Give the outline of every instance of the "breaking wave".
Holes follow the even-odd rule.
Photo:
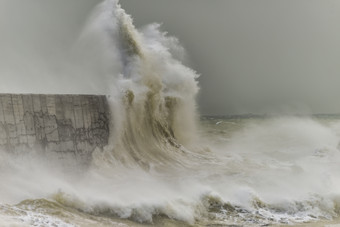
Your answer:
[[[101,38],[103,46],[100,50],[109,48],[114,54],[113,60],[118,64],[114,70],[121,69],[113,73],[114,81],[112,89],[114,91],[111,100],[113,116],[113,151],[109,151],[115,161],[129,165],[137,165],[147,169],[154,165],[158,166],[163,164],[168,165],[182,160],[177,156],[181,153],[181,146],[190,144],[194,138],[196,116],[195,115],[195,97],[198,91],[197,81],[195,80],[198,76],[195,72],[181,63],[181,58],[184,54],[184,50],[179,45],[177,39],[166,36],[166,33],[159,31],[159,24],[151,24],[138,31],[133,25],[131,18],[124,11],[116,1],[104,1],[97,9],[90,24],[84,33],[82,42],[86,43],[90,33]],[[95,30],[99,28],[99,32]]]
[[[220,119],[214,118],[201,120],[202,126],[197,127],[197,121],[195,98],[199,89],[197,83],[198,74],[183,64],[184,51],[176,39],[161,31],[159,24],[152,24],[138,30],[133,26],[131,17],[125,13],[116,0],[106,0],[96,8],[74,51],[76,56],[82,56],[79,62],[86,63],[82,69],[87,72],[105,74],[112,87],[109,99],[112,116],[110,144],[103,150],[96,150],[92,155],[91,167],[79,170],[71,161],[77,162],[76,157],[69,157],[67,168],[64,163],[32,153],[13,155],[3,152],[0,157],[0,178],[2,185],[0,189],[0,221],[19,226],[23,224],[38,226],[93,226],[99,223],[103,226],[132,226],[142,223],[161,225],[167,222],[174,226],[218,224],[222,225],[233,224],[247,225],[286,224],[336,218],[339,214],[340,199],[339,194],[339,167],[340,153],[338,147],[340,131],[338,119],[327,120],[291,117],[272,119],[247,118],[243,119]]]

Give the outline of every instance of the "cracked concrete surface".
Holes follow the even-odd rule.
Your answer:
[[[110,117],[108,104],[105,96],[87,95],[52,95],[18,94],[0,94],[0,148],[9,152],[14,151],[20,152],[27,149],[32,150],[48,151],[54,153],[73,153],[82,156],[89,156],[97,148],[101,149],[108,144],[109,134],[109,125]]]

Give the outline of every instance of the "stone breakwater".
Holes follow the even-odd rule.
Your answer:
[[[54,153],[73,153],[82,156],[89,156],[97,148],[101,149],[108,144],[109,136],[109,125],[110,117],[108,104],[106,96],[90,95],[62,95],[8,94],[0,94],[0,149],[10,152],[20,152],[26,150],[33,150]]]

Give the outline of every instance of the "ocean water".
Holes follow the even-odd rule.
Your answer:
[[[65,172],[61,163],[54,162],[53,169],[49,163],[31,154],[24,157],[2,157],[1,179],[2,185],[1,190],[0,223],[4,226],[230,226],[336,226],[339,214],[339,186],[340,173],[339,168],[340,116],[268,117],[253,117],[236,116],[232,117],[203,117],[198,123],[199,146],[187,150],[183,147],[179,148],[181,161],[174,163],[162,163],[146,169],[145,164],[133,166],[120,165],[108,160],[107,153],[94,154],[94,164],[82,173],[69,169]]]
[[[300,116],[251,116],[199,117],[195,100],[199,87],[197,81],[198,73],[182,64],[185,54],[177,39],[161,31],[159,24],[152,24],[140,29],[135,28],[130,18],[115,0],[105,0],[95,9],[77,43],[74,51],[81,53],[83,63],[89,61],[82,70],[104,74],[110,78],[111,92],[108,96],[112,115],[111,120],[109,145],[103,150],[93,151],[91,163],[80,168],[76,157],[70,156],[67,161],[39,156],[36,152],[15,153],[0,152],[0,226],[215,226],[283,226],[287,225],[322,226],[335,226],[340,212],[340,170],[339,164],[340,116],[334,115]],[[92,63],[93,57],[100,60],[100,65]],[[101,70],[90,70],[91,66]]]

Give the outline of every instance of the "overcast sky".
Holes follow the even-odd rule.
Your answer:
[[[199,98],[199,103],[202,113],[209,114],[215,114],[284,111],[296,111],[320,113],[329,113],[340,112],[340,1],[335,0],[185,0],[122,0],[122,5],[133,17],[137,26],[155,21],[163,23],[163,28],[173,35],[177,36],[186,48],[191,59],[193,67],[200,73],[201,94]]]
[[[199,80],[201,91],[198,101],[200,112],[204,114],[230,114],[275,112],[280,111],[289,112],[340,113],[340,0],[121,0],[122,7],[134,18],[134,23],[138,27],[154,22],[162,23],[162,29],[177,37],[187,50],[190,60],[190,64],[201,76]],[[13,49],[13,42],[25,60],[25,51],[31,53],[34,48],[47,52],[52,60],[63,48],[67,49],[72,44],[71,40],[78,34],[91,10],[100,0],[32,0],[27,2],[20,0],[0,0],[0,16],[1,48]],[[19,80],[6,73],[0,76],[10,85],[15,86],[14,80]],[[0,64],[2,68],[17,67],[1,53],[0,62],[10,61],[10,64]],[[49,49],[49,40],[59,41],[60,48]],[[26,43],[31,39],[29,47],[18,48],[22,43]],[[27,82],[36,75],[33,71],[30,77],[26,78]],[[31,64],[28,60],[28,66],[21,71],[29,70]],[[0,89],[6,90],[6,84],[2,83]],[[7,50],[13,58],[13,51]],[[34,22],[40,26],[33,26]]]

